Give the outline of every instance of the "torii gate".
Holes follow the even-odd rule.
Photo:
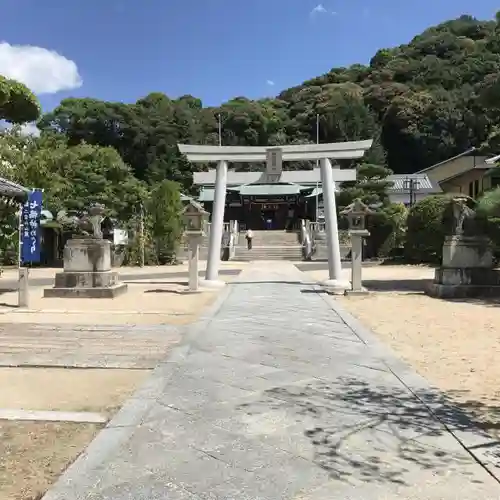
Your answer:
[[[341,263],[335,195],[335,182],[352,181],[356,179],[356,169],[348,169],[332,168],[331,159],[355,159],[363,157],[372,144],[372,140],[319,144],[290,145],[274,147],[218,146],[178,144],[179,151],[185,155],[190,162],[205,163],[217,162],[213,211],[209,242],[208,260],[204,285],[216,287],[226,284],[219,280],[220,254],[220,246],[222,242],[228,166],[228,162],[247,163],[267,162],[266,175],[266,183],[279,182],[283,161],[296,161],[319,160],[324,202],[329,279],[323,283],[332,289],[345,289],[349,287],[341,278]]]

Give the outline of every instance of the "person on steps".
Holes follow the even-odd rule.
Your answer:
[[[247,249],[250,250],[252,249],[252,245],[253,233],[251,229],[248,229],[246,232],[245,236],[247,243]]]

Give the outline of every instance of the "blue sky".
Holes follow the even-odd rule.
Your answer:
[[[281,90],[326,72],[333,67],[360,62],[366,64],[377,49],[405,43],[429,26],[465,13],[484,19],[491,19],[500,7],[497,0],[422,0],[418,3],[398,0],[277,0],[2,0],[0,20],[0,55],[0,74],[12,70],[38,90],[45,111],[56,105],[61,99],[70,95],[131,102],[153,91],[161,91],[172,97],[191,94],[201,98],[205,105],[216,105],[234,96],[243,95],[253,98],[277,94]],[[57,52],[66,60],[42,51],[12,50],[18,45],[29,45]]]

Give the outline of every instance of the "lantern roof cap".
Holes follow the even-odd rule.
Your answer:
[[[200,203],[192,199],[191,198],[184,208],[182,213],[185,215],[208,215],[208,213]]]
[[[351,215],[355,216],[368,215],[375,213],[371,208],[361,201],[361,199],[357,198],[351,204],[344,208],[341,212],[342,215]]]

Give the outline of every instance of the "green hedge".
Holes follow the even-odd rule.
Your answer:
[[[444,222],[445,210],[449,207],[452,196],[448,195],[433,195],[425,198],[414,205],[409,211],[407,219],[407,228],[405,246],[405,259],[412,263],[431,263],[436,264],[441,261],[444,239],[448,230]]]

